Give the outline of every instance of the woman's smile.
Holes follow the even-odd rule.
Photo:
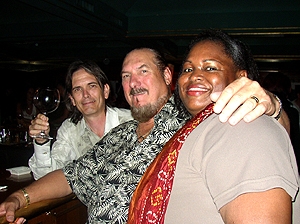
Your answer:
[[[189,85],[186,90],[187,95],[194,96],[198,96],[203,94],[209,92],[209,89],[208,89],[201,85],[191,84],[193,85]]]
[[[179,93],[182,101],[186,108],[192,115],[196,115],[198,113],[211,103],[210,95],[214,92],[223,90],[226,86],[237,78],[237,72],[232,59],[227,56],[224,50],[224,47],[211,41],[203,41],[196,44],[190,51],[183,65],[182,71],[178,81],[179,87]]]

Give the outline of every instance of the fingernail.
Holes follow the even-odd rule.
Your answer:
[[[214,112],[216,113],[220,113],[221,111],[220,105],[219,107],[217,104],[214,106]]]
[[[237,123],[237,119],[236,121],[235,117],[231,117],[229,120],[229,123],[232,125],[236,125]]]
[[[219,120],[223,123],[225,123],[227,121],[227,117],[225,115],[221,114],[219,116]]]
[[[13,216],[8,216],[7,219],[7,221],[12,222],[13,222],[14,218]]]
[[[246,122],[250,122],[250,116],[247,116],[247,115],[242,119]]]

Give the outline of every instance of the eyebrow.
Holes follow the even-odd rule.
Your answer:
[[[150,68],[147,64],[143,64],[136,69],[149,68]]]
[[[222,65],[224,64],[219,61],[214,59],[207,59],[202,62],[210,62],[211,61],[216,62]],[[185,59],[184,63],[192,63],[192,61],[186,60]]]
[[[100,86],[101,87],[99,83],[97,82],[91,82],[86,85],[88,85],[95,84]],[[80,86],[76,86],[71,89],[73,90],[77,88],[82,87]]]
[[[122,74],[127,73],[131,73],[127,71],[123,71],[123,69],[120,73],[120,76],[122,76]]]
[[[144,68],[148,68],[149,70],[150,66],[146,64],[144,64],[140,65],[138,68],[137,66],[137,70],[139,70]],[[132,73],[128,71],[123,71],[123,69],[120,73],[120,75],[121,75],[125,73]]]

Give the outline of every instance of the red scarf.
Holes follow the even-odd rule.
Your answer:
[[[184,142],[190,133],[205,119],[213,113],[213,103],[206,107],[203,111],[199,112],[196,116],[189,121],[178,131],[175,134],[166,144],[158,155],[147,169],[136,189],[131,200],[127,224],[146,223],[164,223],[164,218],[170,195],[175,174],[176,165],[179,152]]]

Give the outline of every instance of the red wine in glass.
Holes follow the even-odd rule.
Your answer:
[[[39,109],[39,111],[45,115],[55,111],[58,107],[60,102],[60,95],[58,89],[42,88],[41,88],[37,90],[34,95],[33,100],[34,105]],[[37,135],[31,137],[38,138],[49,139],[53,139],[53,138],[46,134],[44,133],[46,132],[42,131]]]

